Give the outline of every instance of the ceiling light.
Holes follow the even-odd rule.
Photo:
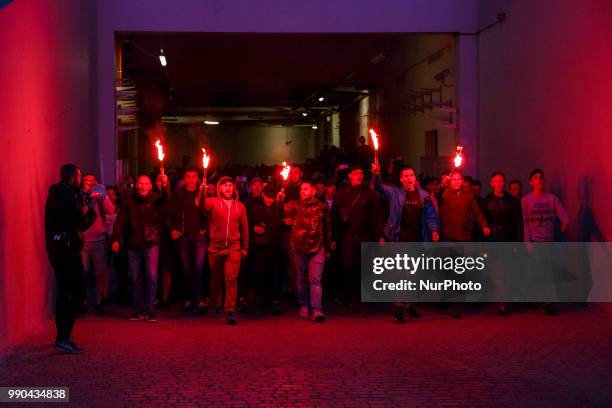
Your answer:
[[[325,98],[323,97],[319,97],[318,100],[319,102],[323,102]]]
[[[219,122],[217,121],[208,121],[208,120],[204,122],[207,125],[219,125]]]
[[[307,112],[303,112],[302,115],[303,116],[305,117],[309,114]]]
[[[163,49],[161,49],[160,52],[159,59],[162,66],[165,67],[167,65],[167,61],[165,56],[164,53]]]
[[[312,127],[313,130],[314,128],[314,130],[318,129],[318,127],[315,123]]]

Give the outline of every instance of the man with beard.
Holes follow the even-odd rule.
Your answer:
[[[219,313],[221,305],[223,283],[225,283],[225,298],[224,309],[226,322],[230,325],[236,324],[235,314],[238,285],[238,278],[241,261],[248,254],[249,236],[246,208],[237,198],[237,192],[231,177],[223,176],[217,183],[218,196],[213,198],[205,198],[204,189],[196,200],[196,205],[200,205],[204,215],[208,217],[210,230],[209,261],[211,272],[211,303],[215,314]],[[207,184],[205,179],[203,185]]]

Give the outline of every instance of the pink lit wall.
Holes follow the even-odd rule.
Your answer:
[[[507,21],[481,35],[479,42],[479,61],[480,117],[479,124],[481,177],[484,182],[493,170],[501,169],[509,176],[527,182],[529,171],[538,166],[546,172],[549,189],[560,196],[571,216],[573,228],[568,238],[572,240],[589,241],[593,240],[612,241],[612,218],[609,211],[612,198],[612,102],[612,55],[610,44],[612,37],[612,2],[606,0],[574,1],[569,0],[511,1],[488,1],[481,1],[481,25],[494,20],[496,11],[503,9],[507,14]],[[599,304],[601,308],[612,312],[612,304]]]
[[[52,311],[52,291],[54,280],[45,252],[43,234],[43,219],[44,205],[49,185],[58,180],[59,166],[66,162],[76,162],[86,170],[97,170],[95,65],[91,62],[95,60],[95,3],[77,0],[18,0],[0,11],[0,78],[2,101],[0,112],[0,179],[2,187],[0,191],[0,350],[40,327],[50,318]]]
[[[550,189],[560,195],[571,215],[575,227],[571,239],[596,238],[598,228],[606,241],[612,240],[612,218],[609,211],[612,198],[612,89],[610,38],[612,40],[612,2],[604,0],[576,1],[541,0],[536,2],[516,1],[482,1],[481,25],[495,20],[495,12],[503,9],[507,14],[506,21],[482,34],[479,41],[480,137],[480,156],[481,176],[484,181],[493,170],[500,169],[526,183],[530,170],[540,166],[546,173]],[[591,222],[585,218],[590,208],[593,216]]]

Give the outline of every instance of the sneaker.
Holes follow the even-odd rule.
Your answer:
[[[299,310],[299,316],[302,317],[309,317],[309,310],[307,306],[301,306]]]
[[[401,306],[397,305],[399,306],[394,306],[394,310],[393,315],[395,318],[397,322],[402,323],[405,321],[405,308],[402,304]]]
[[[134,312],[134,313],[130,319],[132,321],[140,321],[145,319],[145,317],[143,313],[139,312]]]
[[[54,348],[63,352],[67,354],[78,354],[82,353],[82,349],[76,346],[76,345],[73,341],[69,340],[67,341],[57,342],[54,344]]]
[[[153,323],[157,322],[156,314],[154,312],[150,312],[145,315],[145,321],[148,323]]]
[[[208,310],[208,303],[203,300],[201,300],[193,312],[193,314],[200,315],[202,315],[207,314]]]
[[[325,317],[323,313],[321,312],[314,312],[313,315],[313,322],[319,323],[323,323],[325,321]]]
[[[226,312],[225,319],[227,324],[230,325],[235,325],[236,323],[236,319],[233,312]]]
[[[194,312],[196,308],[194,304],[190,301],[185,303],[184,310],[185,313],[190,314]]]

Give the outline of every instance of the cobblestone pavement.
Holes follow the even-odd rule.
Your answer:
[[[493,309],[470,311],[461,319],[452,319],[433,308],[422,307],[422,318],[402,324],[395,323],[386,309],[378,308],[369,314],[343,317],[331,315],[323,325],[299,319],[294,309],[279,317],[253,313],[240,316],[237,326],[227,326],[222,319],[209,316],[188,317],[177,311],[161,312],[156,324],[127,321],[130,309],[115,307],[104,317],[87,316],[77,322],[74,340],[87,351],[80,355],[64,355],[52,350],[53,330],[30,337],[4,355],[0,364],[0,386],[69,386],[72,405],[89,407],[124,406],[314,406],[427,406],[612,407],[612,316],[584,307],[566,305],[558,317],[547,317],[542,312],[519,310],[506,317],[495,316]]]

